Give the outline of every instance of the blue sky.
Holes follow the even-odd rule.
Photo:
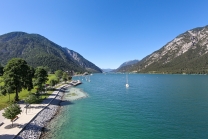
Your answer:
[[[50,40],[63,47],[66,47],[79,53],[87,59],[101,68],[117,68],[124,62],[129,60],[138,59],[140,60],[146,56],[159,49],[178,35],[193,28],[208,25],[208,12],[207,8],[208,2],[207,0],[0,0],[0,35],[15,31],[21,31],[29,33],[36,33],[46,37]]]

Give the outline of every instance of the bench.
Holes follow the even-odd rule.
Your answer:
[[[18,118],[18,116],[17,116],[13,119],[11,119],[12,122],[16,121]]]

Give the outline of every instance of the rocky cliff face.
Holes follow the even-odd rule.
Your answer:
[[[102,72],[102,70],[95,65],[89,61],[87,60],[82,56],[78,53],[72,50],[70,50],[67,48],[64,49],[67,51],[68,55],[70,55],[73,61],[80,66],[85,69],[91,72]]]
[[[163,64],[170,62],[175,58],[183,54],[189,50],[190,49],[196,49],[197,47],[201,47],[202,51],[200,51],[200,55],[203,55],[207,53],[208,51],[208,28],[207,26],[204,28],[198,28],[188,31],[183,34],[180,35],[170,42],[166,44],[163,48],[158,51],[155,52],[145,59],[146,63],[144,67],[146,67],[150,65],[154,62],[156,62],[162,60],[163,62]]]

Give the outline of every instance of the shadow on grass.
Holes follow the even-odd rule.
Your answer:
[[[57,94],[53,94],[45,93],[40,95],[43,97],[45,96],[46,97],[51,96],[55,96]]]
[[[64,96],[59,94],[60,93],[64,93],[63,94],[66,92],[67,88],[64,88],[64,87],[60,89],[56,89],[53,91],[58,91],[60,92],[58,94],[54,94],[46,93],[40,94],[41,96],[40,95],[41,100],[40,98],[40,103],[38,104],[49,104],[50,102],[50,105],[59,105],[60,102],[62,102],[62,100],[56,98]],[[49,96],[54,96],[51,98],[49,98]]]
[[[51,89],[47,89],[47,91],[59,91],[59,89],[55,88]]]

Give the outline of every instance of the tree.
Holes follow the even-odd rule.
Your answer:
[[[57,70],[56,72],[55,70],[55,74],[59,81],[60,81],[60,80],[62,77],[63,76],[63,72],[61,70]]]
[[[36,95],[32,94],[31,94],[24,100],[26,104],[34,104],[39,102],[40,100]],[[26,108],[26,115],[27,113],[27,106]]]
[[[22,91],[22,89],[27,89],[29,92],[33,87],[32,82],[33,72],[31,67],[26,64],[28,63],[24,60],[19,58],[12,58],[7,64],[4,69],[3,79],[5,88],[10,88],[8,89],[12,91],[10,92],[14,92],[16,93],[15,97],[15,101],[18,101],[19,99],[18,93]]]
[[[48,75],[46,70],[42,67],[37,67],[35,71],[34,78],[34,86],[38,86],[38,88],[41,92],[44,88],[44,84],[47,82],[48,78]]]
[[[32,78],[34,77],[35,69],[33,67],[29,67],[30,69],[28,73]],[[33,81],[26,81],[28,82],[28,89],[29,91],[33,89]],[[30,80],[30,78],[26,78],[29,79]]]
[[[4,86],[0,86],[0,95],[6,95],[7,92]]]
[[[43,66],[43,67],[46,71],[48,74],[50,72],[50,68],[47,66]]]
[[[0,76],[4,75],[3,74],[3,67],[0,63]]]
[[[13,119],[17,117],[16,116],[22,112],[22,111],[19,105],[15,104],[10,104],[6,109],[5,107],[4,113],[1,114],[5,117],[5,118],[10,119],[12,123],[12,128],[13,126]]]
[[[67,76],[68,76],[66,72],[64,72],[62,76],[63,81],[66,82],[68,80]]]
[[[50,86],[54,86],[59,82],[57,80],[53,79],[51,79],[50,82]]]
[[[11,87],[7,86],[9,87],[4,86],[0,86],[0,95],[4,95],[4,97],[7,93],[9,97],[9,103],[10,101],[10,94],[15,92],[11,92],[13,91]]]
[[[68,80],[71,80],[73,78],[70,76],[68,76]]]
[[[30,94],[25,100],[26,103],[29,104],[34,104],[39,102],[41,100],[38,98],[37,97],[35,94]]]

